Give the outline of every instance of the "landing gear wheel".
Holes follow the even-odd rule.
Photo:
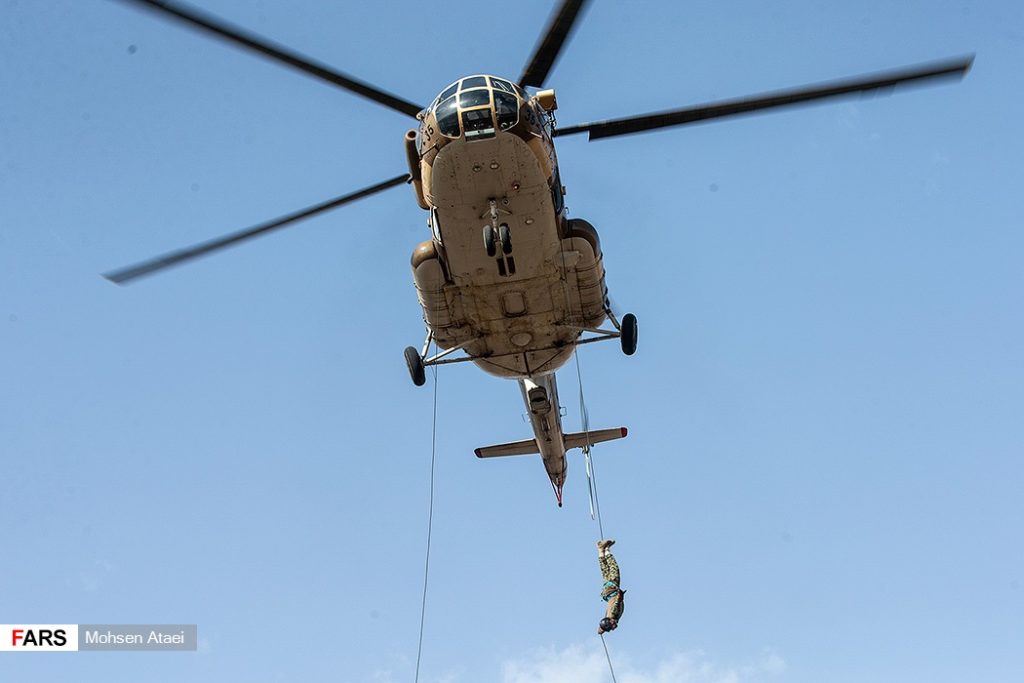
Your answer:
[[[638,333],[637,320],[635,315],[631,313],[627,313],[622,318],[620,330],[620,342],[622,350],[625,355],[633,355],[637,349]]]
[[[483,239],[486,252],[489,257],[492,257],[496,255],[496,245],[493,227],[488,225],[483,227]]]
[[[421,386],[426,382],[425,371],[422,359],[419,354],[416,348],[410,346],[405,349],[404,354],[406,363],[413,383],[417,386]]]
[[[506,224],[501,224],[499,227],[499,240],[501,244],[503,253],[508,256],[512,251],[512,246],[509,226]]]

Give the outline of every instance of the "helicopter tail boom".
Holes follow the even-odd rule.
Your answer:
[[[561,416],[555,374],[552,372],[532,377],[519,379],[520,388],[535,437],[531,439],[484,447],[474,450],[478,458],[487,458],[517,455],[540,454],[560,507],[562,502],[561,494],[567,470],[566,453],[571,448],[587,448],[593,444],[622,438],[627,435],[627,429],[623,427],[565,434],[562,430]]]

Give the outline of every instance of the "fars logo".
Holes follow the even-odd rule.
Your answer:
[[[2,624],[0,628],[0,651],[24,652],[29,651],[78,651],[78,625],[56,624]]]

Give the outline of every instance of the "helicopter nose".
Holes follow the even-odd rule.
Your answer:
[[[493,77],[475,76],[463,79],[461,83],[455,83],[438,96],[428,112],[436,115],[439,130],[444,137],[457,138],[464,135],[467,140],[481,139],[493,137],[497,131],[509,130],[520,121],[520,109],[528,99],[526,93],[510,82]]]

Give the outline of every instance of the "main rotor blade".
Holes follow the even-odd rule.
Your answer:
[[[360,95],[402,113],[415,117],[422,107],[391,94],[270,41],[200,10],[164,0],[120,0],[156,11],[196,28],[206,31],[271,59]]]
[[[553,16],[544,36],[535,48],[534,54],[524,71],[519,81],[520,86],[542,87],[573,27],[579,13],[588,0],[563,0],[561,6]]]
[[[672,111],[658,112],[632,117],[588,123],[557,129],[554,135],[567,135],[588,132],[591,140],[698,122],[772,108],[789,106],[868,91],[876,91],[908,84],[922,84],[929,80],[962,78],[973,64],[973,54],[967,57],[909,67],[897,70],[762,94],[750,97],[703,104]]]
[[[104,274],[103,277],[115,283],[120,284],[211,253],[280,228],[292,223],[341,206],[409,181],[409,177],[406,173],[380,183],[253,227],[194,245],[183,249],[173,251],[140,263]]]

